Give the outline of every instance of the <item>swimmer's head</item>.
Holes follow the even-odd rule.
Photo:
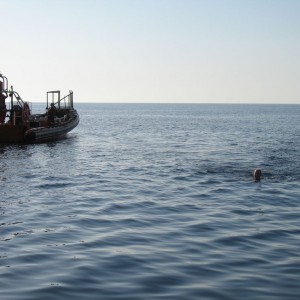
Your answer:
[[[253,173],[253,176],[256,181],[259,181],[261,178],[262,173],[260,169],[255,169]]]

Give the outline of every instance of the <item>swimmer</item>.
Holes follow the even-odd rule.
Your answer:
[[[253,173],[253,178],[254,176],[255,181],[260,181],[262,173],[260,169],[255,169]]]

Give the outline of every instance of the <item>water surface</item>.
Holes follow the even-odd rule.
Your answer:
[[[1,299],[261,299],[300,299],[300,211],[299,206],[300,150],[300,105],[190,105],[136,104],[77,104],[81,120],[80,125],[63,140],[44,144],[26,145],[1,145],[0,150],[0,280]],[[262,169],[263,177],[260,182],[254,182],[250,173],[258,166]]]

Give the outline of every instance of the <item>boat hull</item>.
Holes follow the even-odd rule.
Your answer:
[[[31,128],[27,128],[23,126],[15,126],[4,124],[6,125],[0,125],[0,143],[35,143],[47,141],[51,140],[55,140],[63,138],[69,132],[75,128],[79,123],[79,116],[76,110],[69,111],[69,116],[68,120],[58,122],[51,126],[42,126]]]
[[[26,131],[26,129],[22,126],[14,126],[7,124],[3,124],[5,125],[0,125],[0,142],[1,144],[8,143],[20,143],[24,141],[24,135]]]

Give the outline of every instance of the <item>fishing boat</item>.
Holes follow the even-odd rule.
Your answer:
[[[73,92],[69,90],[69,94],[61,98],[60,90],[47,92],[46,109],[44,113],[38,114],[32,114],[32,104],[27,101],[23,101],[19,94],[12,87],[8,88],[8,79],[0,73],[0,144],[13,143],[33,143],[59,139],[65,137],[67,133],[76,127],[79,123],[79,116],[76,110],[73,106]]]

